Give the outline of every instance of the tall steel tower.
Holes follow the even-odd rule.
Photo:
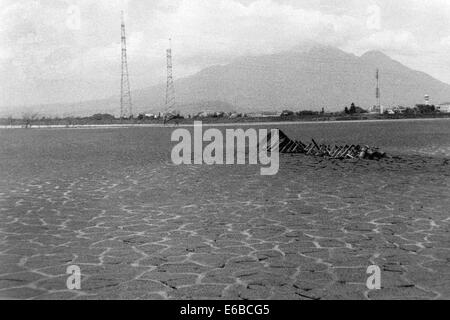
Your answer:
[[[166,52],[167,54],[167,85],[166,90],[165,111],[166,113],[173,112],[174,112],[175,104],[175,91],[173,77],[172,55],[171,43],[171,39],[169,39],[169,50],[168,48]]]
[[[125,26],[124,14],[122,10],[121,33],[121,42],[122,62],[121,83],[121,87],[120,114],[121,118],[132,117],[133,113],[132,112],[132,103],[130,86],[129,75],[127,60],[126,32]]]
[[[377,67],[376,72],[376,92],[377,106],[380,111],[380,113],[383,113],[383,110],[381,110],[381,103],[380,99],[381,99],[379,83],[379,70]]]

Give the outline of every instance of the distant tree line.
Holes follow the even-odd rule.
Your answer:
[[[160,114],[154,115],[141,113],[136,117],[120,118],[108,113],[100,113],[84,117],[52,117],[40,116],[36,113],[24,113],[20,119],[9,116],[0,120],[0,125],[13,126],[21,126],[25,128],[30,128],[34,126],[61,125],[69,127],[76,125],[126,124],[163,123],[169,123],[190,122],[194,120],[198,120],[214,122],[218,121],[225,122],[234,122],[269,121],[277,119],[281,119],[287,121],[299,119],[310,120],[346,120],[376,118],[382,119],[409,117],[449,117],[450,114],[441,113],[435,105],[419,104],[412,108],[396,107],[385,110],[383,115],[379,114],[373,114],[367,115],[367,111],[351,103],[350,107],[345,107],[343,111],[335,112],[326,112],[323,107],[321,111],[305,110],[296,111],[289,110],[285,110],[277,114],[269,112],[259,114],[251,114],[232,112],[200,112],[196,114],[183,116],[178,113],[168,114]]]

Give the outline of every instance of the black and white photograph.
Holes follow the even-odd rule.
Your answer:
[[[450,0],[0,0],[0,300],[169,300],[167,318],[218,318],[230,316],[267,317],[281,311],[276,301],[285,301],[297,306],[313,300],[450,300]]]

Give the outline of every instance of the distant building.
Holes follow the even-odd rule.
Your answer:
[[[281,113],[281,117],[286,117],[295,115],[294,114],[294,112],[290,110],[285,110]]]
[[[378,114],[380,113],[380,109],[379,107],[374,105],[375,106],[369,107],[368,112],[372,114]]]
[[[266,112],[262,112],[263,117],[279,117],[281,114],[281,112],[273,111],[264,111]]]
[[[214,114],[214,112],[212,112],[204,111],[199,113],[198,112],[197,117],[202,118],[212,117]]]
[[[386,114],[392,114],[390,115],[397,113],[392,109],[387,109],[384,111],[388,113]]]
[[[249,118],[261,118],[263,117],[262,113],[258,113],[252,112],[247,114]]]
[[[399,113],[400,114],[406,113],[407,112],[407,108],[402,106],[397,106],[393,108],[392,107],[392,111],[397,114]]]
[[[388,107],[382,106],[373,106],[368,109],[368,111],[369,113],[374,114],[383,114],[384,112],[385,111],[389,109]]]
[[[274,117],[278,117],[280,116],[280,112],[252,112],[247,114],[247,117],[252,118],[265,118]]]
[[[390,114],[403,114],[408,112],[408,108],[403,106],[398,106],[390,107],[385,106],[377,107],[379,106],[374,106],[370,108],[369,108],[368,112],[372,114],[381,114],[385,113]]]
[[[443,113],[450,113],[450,102],[445,102],[447,103],[443,103],[437,106],[436,107],[436,111]]]

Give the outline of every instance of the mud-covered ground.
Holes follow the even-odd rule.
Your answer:
[[[281,155],[278,176],[260,176],[259,166],[173,166],[170,160],[170,128],[0,130],[0,298],[41,299],[379,299],[450,299],[450,165],[449,161],[450,131],[448,122],[418,123],[406,128],[390,123],[381,128],[365,127],[361,124],[288,126],[281,128],[294,139],[315,138],[319,141],[376,144],[396,158],[379,161],[341,161],[302,156]],[[378,265],[381,269],[382,289],[369,291],[365,285],[368,265]],[[66,268],[75,264],[82,269],[81,291],[68,291]]]

